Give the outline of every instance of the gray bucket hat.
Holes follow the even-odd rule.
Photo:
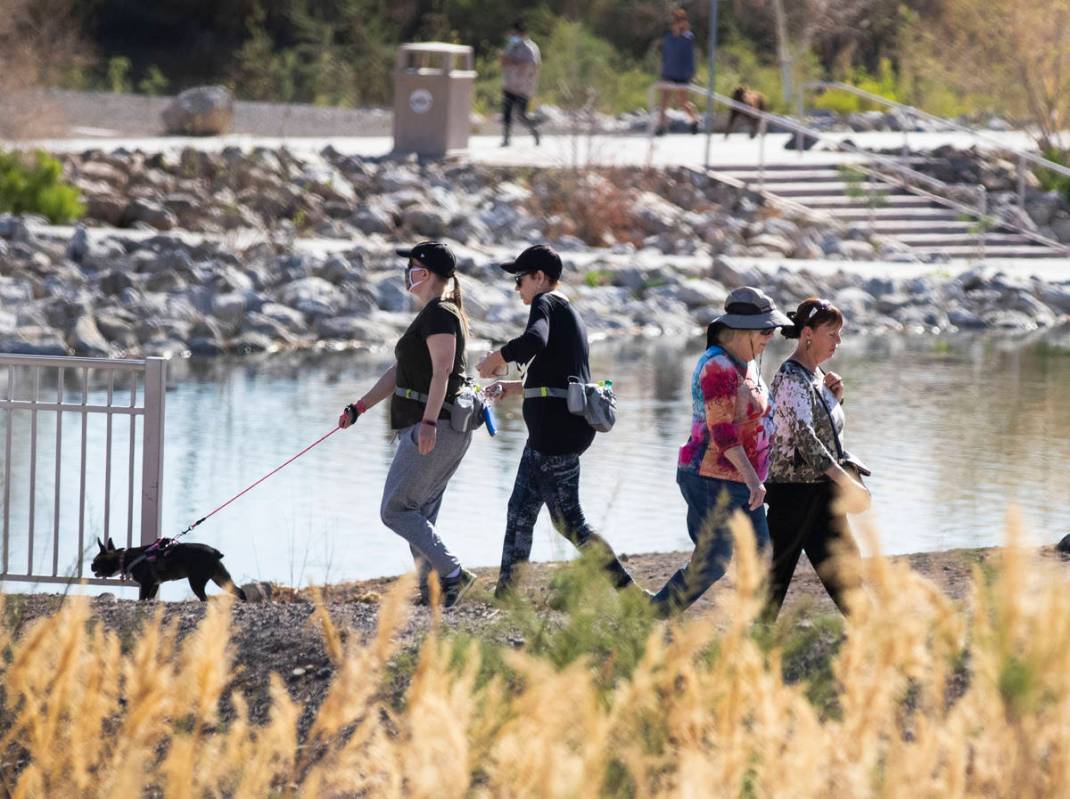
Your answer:
[[[781,327],[791,327],[794,323],[778,309],[772,299],[762,291],[752,287],[744,286],[732,290],[727,296],[725,302],[725,313],[711,321],[711,326],[718,325],[732,329],[753,330]]]

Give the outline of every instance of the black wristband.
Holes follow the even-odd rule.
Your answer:
[[[349,424],[354,424],[360,415],[360,410],[354,402],[344,407],[344,411],[347,415]]]

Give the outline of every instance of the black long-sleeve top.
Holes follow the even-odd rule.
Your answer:
[[[501,351],[505,360],[521,364],[530,361],[525,380],[525,388],[547,387],[567,389],[570,377],[575,377],[584,383],[590,382],[589,353],[586,328],[582,319],[565,297],[552,291],[536,296],[532,303],[527,326],[523,334],[507,343]],[[528,432],[528,445],[544,455],[581,454],[593,441],[595,432],[584,418],[569,413],[565,399],[548,397],[524,399],[523,413]]]

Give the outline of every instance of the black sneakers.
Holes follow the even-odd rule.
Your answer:
[[[475,574],[463,568],[462,567],[460,574],[453,578],[445,578],[443,581],[443,607],[450,608],[457,604],[475,583],[477,579]]]

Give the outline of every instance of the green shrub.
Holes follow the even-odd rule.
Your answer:
[[[877,74],[873,75],[863,68],[859,67],[844,77],[844,81],[860,89],[896,102],[902,102],[900,79],[890,60],[886,58],[880,61]],[[818,96],[813,103],[815,108],[846,114],[869,110],[883,110],[884,106],[878,104],[844,91],[830,90]]]
[[[0,212],[43,214],[54,224],[64,224],[80,218],[85,212],[78,190],[61,180],[61,163],[40,149],[32,153],[16,151],[0,153]]]
[[[610,112],[646,107],[647,92],[654,79],[653,75],[642,70],[633,62],[616,51],[609,42],[596,36],[581,23],[562,19],[555,22],[545,43],[540,43],[540,48],[546,55],[540,78],[540,97],[545,102],[555,104],[567,109],[581,108],[591,100],[599,110]]]
[[[1048,169],[1039,168],[1034,171],[1041,187],[1046,191],[1055,191],[1062,195],[1070,203],[1070,177]],[[1049,160],[1064,166],[1070,166],[1070,150],[1062,150],[1050,148],[1043,152],[1043,157]]]
[[[106,84],[109,90],[114,93],[129,93],[131,89],[129,74],[132,65],[130,59],[124,56],[115,56],[108,60],[106,75]]]
[[[165,93],[169,85],[169,81],[160,69],[160,68],[154,65],[150,65],[146,70],[142,79],[137,85],[137,88],[140,93],[152,96],[157,96]]]

